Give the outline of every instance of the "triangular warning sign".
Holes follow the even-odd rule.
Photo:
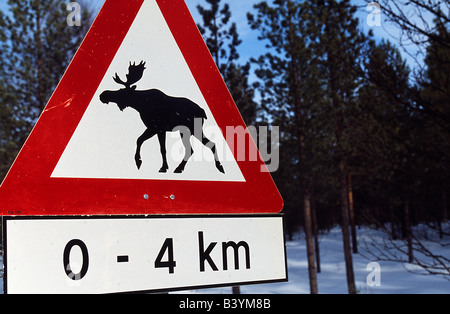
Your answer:
[[[260,156],[256,161],[238,156],[234,136],[226,136],[226,130],[245,130],[248,142],[245,149],[256,150],[243,121],[183,0],[107,0],[0,189],[0,215],[85,215],[272,213],[281,212],[283,201]]]

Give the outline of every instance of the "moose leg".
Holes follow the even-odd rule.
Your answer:
[[[185,156],[183,160],[180,164],[175,171],[175,173],[180,174],[185,170],[185,167],[189,159],[190,159],[194,152],[192,148],[192,146],[190,142],[190,132],[188,136],[182,132],[180,132],[181,137],[183,144],[185,148]]]
[[[137,148],[135,156],[135,161],[138,169],[140,169],[142,165],[141,154],[141,148],[144,142],[151,138],[157,133],[152,130],[148,129],[142,134],[142,136],[138,138],[137,143]]]
[[[216,147],[215,143],[211,142],[204,134],[202,131],[201,137],[196,134],[194,134],[201,143],[202,141],[202,144],[211,150],[214,155],[216,168],[222,173],[225,174],[225,171],[222,164],[221,163],[218,156]]]
[[[168,166],[167,159],[166,140],[166,132],[160,132],[159,134],[158,132],[158,137],[160,144],[161,155],[162,155],[163,164],[160,170],[158,171],[161,173],[166,173],[169,167]]]

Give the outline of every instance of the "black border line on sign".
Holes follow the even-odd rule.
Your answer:
[[[7,221],[30,220],[102,220],[145,219],[206,219],[229,218],[233,219],[246,218],[282,218],[282,224],[284,247],[284,257],[286,278],[271,280],[266,280],[246,282],[234,282],[218,284],[180,287],[165,289],[156,289],[132,291],[128,291],[116,293],[105,293],[108,294],[133,294],[164,293],[181,291],[207,289],[238,286],[244,286],[262,284],[280,283],[289,281],[287,260],[286,239],[284,235],[284,214],[229,214],[221,215],[217,214],[209,215],[139,215],[97,216],[3,216],[3,283],[3,293],[8,295],[7,280]]]

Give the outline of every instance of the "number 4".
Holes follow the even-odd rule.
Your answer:
[[[172,238],[168,238],[164,243],[155,262],[155,268],[169,268],[169,273],[174,275],[176,264],[174,260],[173,240]],[[168,254],[168,259],[167,261],[163,261],[164,256],[167,252]]]

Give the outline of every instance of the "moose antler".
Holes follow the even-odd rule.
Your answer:
[[[129,88],[134,84],[140,80],[142,79],[145,68],[146,62],[142,61],[141,62],[138,66],[135,62],[133,65],[130,61],[129,72],[126,76],[128,80],[125,82],[119,77],[117,73],[115,77],[113,78],[115,82],[121,85],[123,85],[127,88]]]

